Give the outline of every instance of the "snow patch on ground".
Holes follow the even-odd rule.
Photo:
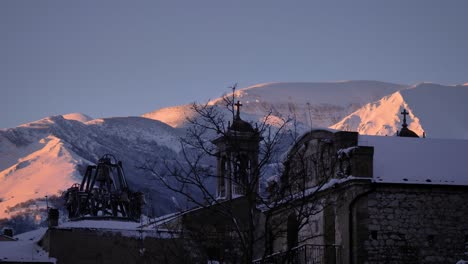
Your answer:
[[[136,230],[141,225],[139,222],[125,221],[100,220],[82,220],[80,221],[70,221],[63,223],[58,227],[63,228],[88,228],[103,229],[101,228],[108,229],[113,229]]]

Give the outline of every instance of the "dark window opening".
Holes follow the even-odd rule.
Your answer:
[[[299,226],[299,222],[297,218],[295,213],[293,213],[288,216],[287,227],[287,239],[288,249],[290,249],[297,246],[298,244]]]

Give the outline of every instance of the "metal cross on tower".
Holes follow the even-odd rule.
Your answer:
[[[406,110],[405,108],[401,113],[403,116],[403,125],[401,126],[406,127],[407,127],[406,119],[406,115],[410,115],[409,114]]]
[[[241,101],[236,101],[238,102],[234,105],[237,106],[237,116],[235,117],[240,118],[240,107],[243,106],[240,102]]]

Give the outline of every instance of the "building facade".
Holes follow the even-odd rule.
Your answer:
[[[313,130],[304,135],[291,150],[286,163],[286,169],[282,179],[282,185],[303,178],[301,182],[304,187],[296,189],[310,195],[299,196],[302,200],[297,207],[284,210],[281,206],[272,210],[274,215],[283,220],[283,236],[277,237],[273,243],[273,252],[289,252],[292,263],[306,263],[312,259],[319,261],[318,263],[456,263],[459,259],[467,259],[468,243],[468,173],[462,168],[466,157],[463,153],[468,144],[465,140],[444,140],[419,138],[410,132],[399,133],[400,137],[387,137],[361,136],[354,132],[341,132],[321,130]],[[304,206],[316,207],[314,215],[301,218],[301,211]],[[279,255],[287,258],[287,254],[276,254],[276,262]]]

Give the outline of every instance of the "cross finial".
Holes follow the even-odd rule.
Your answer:
[[[236,101],[238,102],[234,105],[237,106],[237,114],[236,118],[239,118],[240,120],[240,107],[243,105],[239,102],[241,101]]]
[[[401,113],[403,116],[403,125],[401,126],[406,127],[407,127],[406,119],[406,115],[410,114],[405,110],[407,109],[404,109]]]

